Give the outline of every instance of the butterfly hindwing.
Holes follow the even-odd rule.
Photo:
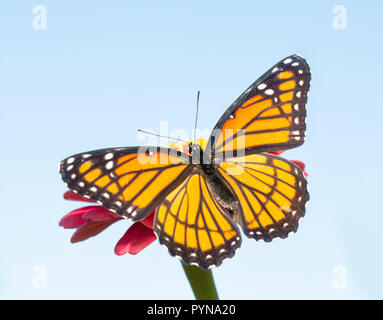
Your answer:
[[[126,148],[104,149],[71,156],[60,163],[60,172],[65,183],[75,192],[100,203],[106,208],[124,217],[139,220],[143,218],[156,208],[166,195],[185,179],[192,169],[190,162],[190,156],[171,149],[155,147],[130,147]]]
[[[214,265],[217,266],[221,264],[223,260],[233,256],[236,249],[240,247],[241,239],[238,228],[232,219],[229,215],[216,200],[205,178],[201,172],[196,169],[185,181],[169,194],[158,209],[155,217],[154,230],[158,237],[159,241],[167,247],[171,255],[180,257],[187,264],[197,265],[203,269],[207,269]]]
[[[309,198],[307,187],[307,183],[300,167],[280,157],[264,153],[249,155],[242,157],[228,159],[218,166],[218,173],[237,199],[239,205],[238,220],[245,234],[249,237],[257,240],[262,239],[266,241],[270,241],[276,237],[285,238],[292,231],[297,231],[299,219],[304,216],[305,210],[305,205]]]
[[[212,151],[215,156],[219,158],[225,153],[235,153],[242,148],[245,154],[283,150],[296,147],[302,144],[304,140],[305,130],[306,102],[310,84],[310,69],[305,59],[297,55],[292,55],[278,63],[257,80],[232,104],[217,123],[208,142],[208,151]]]

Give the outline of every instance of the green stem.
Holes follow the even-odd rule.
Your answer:
[[[195,298],[198,300],[218,300],[218,294],[214,282],[213,276],[211,270],[202,270],[201,268],[194,266],[190,266],[185,264],[181,262],[185,273],[188,279],[194,294]]]

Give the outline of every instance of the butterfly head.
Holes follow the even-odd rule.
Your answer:
[[[192,163],[196,164],[200,164],[209,163],[208,158],[203,150],[205,150],[207,144],[207,140],[205,139],[196,139],[194,140],[190,140],[189,143],[179,142],[172,143],[170,146],[171,149],[183,152],[192,156]]]
[[[204,150],[205,143],[203,143],[207,140],[203,139],[198,140],[200,141],[195,141],[198,143],[189,142],[189,153],[192,157],[192,163],[195,164],[203,166],[208,165],[211,163],[210,158]]]
[[[192,142],[189,142],[189,154],[192,155],[193,163],[201,163],[196,161],[200,161],[203,152],[200,145]]]
[[[197,145],[201,148],[199,149],[205,150],[207,145],[208,141],[207,139],[196,139],[194,140],[189,140],[189,149],[191,145]]]

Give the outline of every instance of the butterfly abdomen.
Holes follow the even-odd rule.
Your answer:
[[[231,192],[217,175],[214,163],[212,163],[210,155],[202,150],[201,146],[197,144],[190,144],[190,152],[192,155],[192,162],[198,169],[202,171],[208,183],[208,187],[218,201],[221,206],[230,212],[237,210],[239,206],[234,196]]]
[[[239,207],[237,201],[232,193],[217,175],[215,169],[213,165],[210,165],[213,171],[208,173],[204,171],[208,185],[215,197],[223,208],[225,208],[230,213],[237,210]]]

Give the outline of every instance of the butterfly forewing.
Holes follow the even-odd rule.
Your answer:
[[[165,148],[153,147],[131,147],[127,148],[105,149],[75,155],[64,160],[60,163],[60,172],[64,181],[72,190],[83,196],[99,202],[106,208],[124,217],[139,220],[143,218],[156,208],[166,195],[185,179],[192,169],[189,156],[180,152]]]
[[[209,140],[207,149],[217,158],[224,158],[225,154],[246,154],[289,149],[300,145],[304,142],[305,128],[306,104],[310,83],[310,71],[305,59],[297,55],[292,55],[274,66],[250,86],[228,109],[217,123]]]

